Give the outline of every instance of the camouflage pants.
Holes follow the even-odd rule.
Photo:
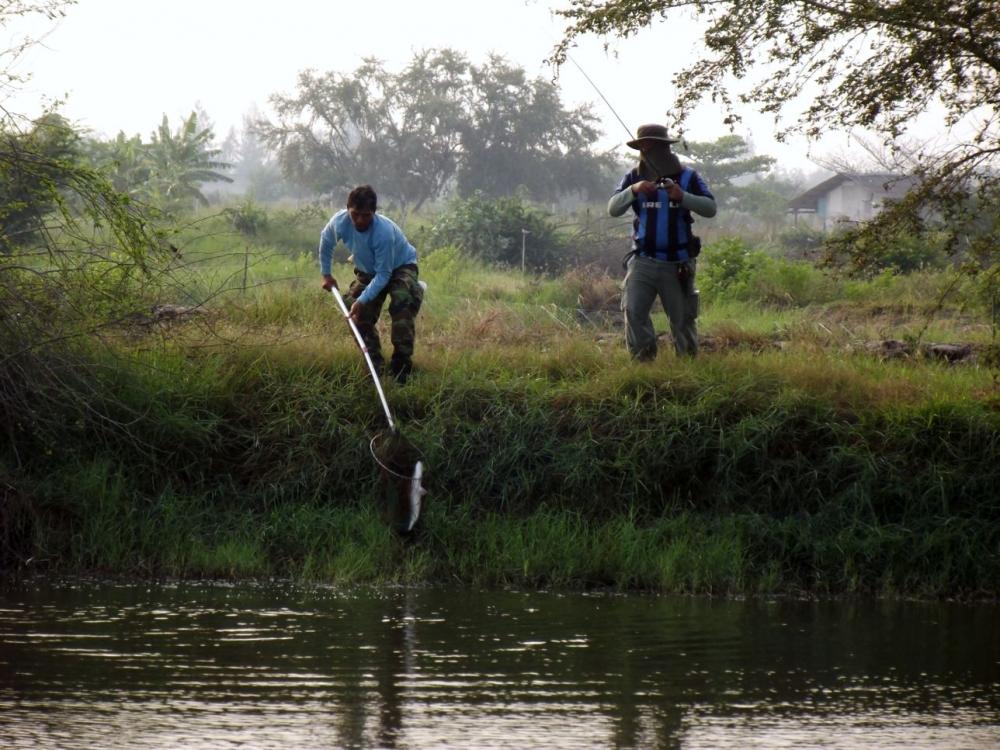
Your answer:
[[[391,368],[393,373],[408,372],[412,367],[415,336],[415,319],[423,300],[423,290],[418,281],[418,270],[416,265],[408,264],[394,270],[386,287],[370,302],[363,305],[357,326],[377,370],[382,371],[384,364],[377,324],[385,301],[389,297],[388,309],[391,321],[390,333],[393,349]],[[345,299],[348,307],[358,298],[374,277],[356,268],[355,279],[351,284]]]

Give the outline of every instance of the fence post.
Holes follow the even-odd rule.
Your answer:
[[[245,294],[247,286],[248,269],[249,253],[249,247],[248,243],[245,248],[244,268],[242,290],[243,294]]]

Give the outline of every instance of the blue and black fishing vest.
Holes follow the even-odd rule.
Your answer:
[[[632,249],[634,253],[666,261],[679,262],[696,257],[700,251],[700,241],[692,232],[693,219],[690,210],[670,203],[667,188],[659,188],[655,196],[642,194],[637,194],[631,205],[635,217],[633,222]],[[698,195],[711,195],[705,184],[692,168],[684,168],[676,180],[682,190]],[[624,176],[616,193],[644,179],[635,168]]]

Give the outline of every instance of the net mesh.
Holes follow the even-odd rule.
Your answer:
[[[411,442],[397,431],[383,431],[374,435],[370,443],[371,454],[381,470],[396,479],[410,480],[413,476],[416,463],[422,460],[422,454]]]

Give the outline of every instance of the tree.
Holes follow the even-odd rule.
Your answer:
[[[537,199],[576,192],[588,197],[606,194],[610,173],[615,165],[612,156],[593,154],[591,144],[601,135],[596,126],[597,118],[586,105],[568,112],[561,106],[558,90],[552,82],[539,78],[529,81],[523,69],[512,66],[502,57],[493,54],[485,64],[471,68],[472,110],[463,130],[461,163],[457,176],[458,193],[465,195],[477,190],[490,197],[510,195],[522,186]]]
[[[725,192],[734,185],[734,181],[742,177],[757,175],[768,172],[777,160],[773,157],[752,154],[750,146],[742,136],[728,135],[711,142],[686,142],[687,150],[690,157],[691,164],[707,182],[713,191]]]
[[[374,183],[380,194],[398,203],[403,214],[411,207],[415,209],[440,194],[448,180],[453,177],[457,162],[468,64],[462,55],[452,50],[420,52],[399,76],[391,75],[376,59],[367,59],[352,74],[303,72],[299,76],[297,93],[291,96],[276,94],[269,98],[277,114],[277,121],[259,120],[257,130],[266,144],[276,151],[283,172],[289,180],[320,193],[342,193],[359,184]]]
[[[112,140],[107,142],[95,140],[90,141],[87,145],[87,150],[94,165],[101,169],[117,191],[143,201],[148,201],[149,197],[148,187],[151,171],[151,166],[146,147],[138,134],[128,138],[122,131]]]
[[[550,270],[558,265],[566,250],[566,243],[549,217],[518,194],[490,199],[478,191],[467,197],[457,197],[450,202],[429,231],[426,244],[435,248],[451,246],[463,254],[490,264],[518,268],[522,261],[522,249],[528,237],[531,250],[523,256],[527,268],[537,271]]]
[[[742,137],[737,135],[728,135],[711,142],[685,142],[692,167],[705,179],[717,200],[726,210],[723,215],[739,214],[737,221],[745,224],[746,218],[751,217],[764,226],[769,235],[773,235],[786,218],[788,193],[775,187],[785,187],[773,180],[761,179],[762,175],[769,172],[777,160],[773,156],[753,155],[750,144]],[[748,183],[747,178],[756,178]]]
[[[242,117],[242,129],[238,132],[233,127],[221,145],[221,159],[232,164],[233,188],[236,192],[242,192],[256,200],[265,201],[275,201],[292,192],[292,188],[284,179],[279,165],[257,131],[257,123],[261,118],[259,112],[254,108]]]
[[[904,132],[912,119],[925,111],[930,101],[940,100],[952,125],[984,105],[989,109],[983,126],[995,125],[997,81],[1000,65],[1000,4],[995,0],[956,3],[949,0],[728,0],[716,2],[706,0],[570,0],[570,8],[558,13],[573,20],[552,59],[561,64],[575,36],[587,33],[630,35],[652,24],[655,18],[667,18],[693,8],[707,24],[703,39],[706,55],[676,75],[677,100],[689,106],[674,108],[677,123],[683,122],[692,103],[708,96],[727,105],[729,123],[740,121],[729,88],[730,76],[743,81],[758,63],[767,64],[767,76],[737,98],[742,103],[761,103],[763,111],[779,115],[786,106],[816,87],[803,118],[791,128],[817,137],[834,124],[845,128],[866,127],[894,137]]]
[[[43,229],[45,217],[55,209],[62,199],[59,190],[73,180],[61,167],[76,157],[80,139],[53,107],[32,122],[26,122],[0,106],[0,253],[10,254],[17,246],[32,242]],[[30,77],[17,72],[16,65],[24,53],[38,43],[39,39],[14,33],[4,36],[8,46],[0,50],[0,96],[5,97],[20,87]],[[67,6],[72,5],[75,0],[3,0],[0,4],[0,29],[5,29],[14,21],[24,17],[43,16],[51,20],[63,17]]]
[[[0,0],[0,29],[6,28],[12,21],[28,16],[44,16],[51,21],[65,16],[65,8],[74,4],[77,0]],[[40,41],[35,37],[13,34],[4,38],[8,46],[0,51],[0,95],[5,95],[10,91],[15,90],[30,77],[16,72],[16,64],[24,53]]]
[[[73,432],[81,445],[92,445],[113,436],[132,438],[133,425],[144,416],[129,405],[129,399],[108,383],[116,362],[107,355],[121,338],[122,326],[152,304],[157,284],[156,266],[169,263],[164,233],[153,229],[153,221],[134,200],[114,189],[104,174],[88,165],[80,155],[81,135],[53,110],[33,122],[3,109],[0,113],[0,230],[4,249],[0,254],[0,436],[0,460],[11,496],[18,496],[19,470],[76,441],[66,437]],[[68,2],[0,2],[0,31],[14,16],[41,14],[54,18]],[[40,507],[4,508],[4,521],[13,529],[29,529]],[[0,88],[17,83],[4,54],[0,53]],[[5,533],[0,541],[0,558],[5,558],[12,535]],[[34,40],[18,41],[17,52],[25,51]],[[112,346],[98,353],[103,342],[112,342]],[[103,337],[111,329],[116,335]]]
[[[470,66],[464,56],[452,50],[419,52],[396,81],[396,93],[404,112],[404,126],[399,130],[400,153],[406,171],[397,178],[400,193],[416,195],[423,200],[414,201],[415,211],[426,200],[439,196],[453,177],[460,158],[462,123],[470,102],[465,81]]]
[[[455,183],[464,194],[477,189],[490,196],[509,195],[522,185],[539,198],[555,194],[605,192],[607,182],[599,175],[608,158],[593,154],[589,148],[598,135],[594,117],[585,109],[564,111],[553,83],[539,79],[529,81],[523,70],[494,55],[482,66],[471,65],[462,54],[449,49],[420,52],[399,75],[390,74],[376,60],[368,60],[351,75],[300,73],[297,95],[271,97],[278,116],[275,123],[263,121],[257,126],[267,144],[276,151],[286,177],[321,193],[344,192],[357,184],[371,183],[404,213],[440,196]]]
[[[723,103],[731,126],[740,121],[735,104],[754,104],[777,118],[803,98],[810,100],[802,114],[778,133],[781,138],[794,131],[815,139],[831,128],[868,128],[879,134],[891,149],[910,123],[936,101],[944,108],[946,127],[966,122],[971,128],[970,137],[941,154],[918,154],[920,186],[874,220],[838,239],[860,266],[888,234],[924,230],[928,204],[933,206],[954,247],[975,259],[979,268],[991,268],[996,257],[996,226],[975,234],[963,230],[970,223],[969,206],[1000,205],[1000,0],[977,0],[959,3],[951,0],[724,0],[569,0],[569,6],[558,13],[571,21],[551,60],[560,65],[576,37],[589,33],[629,36],[661,19],[669,19],[692,10],[704,21],[703,54],[674,77],[678,105],[673,108],[674,127],[679,129],[696,102],[706,98]],[[765,66],[765,75],[750,83],[758,65]],[[745,87],[734,96],[730,89],[733,79]]]
[[[36,120],[24,131],[15,128],[9,120],[0,122],[0,252],[10,254],[16,249],[35,242],[44,230],[48,217],[59,208],[63,199],[61,191],[72,183],[74,173],[66,167],[78,159],[80,138],[63,117],[54,112],[48,112]]]
[[[202,183],[234,180],[218,171],[231,169],[231,165],[219,159],[222,150],[212,147],[213,134],[210,127],[202,127],[198,112],[192,112],[181,124],[176,132],[172,132],[166,114],[148,144],[137,135],[130,137],[121,132],[112,140],[105,142],[93,140],[87,144],[86,150],[94,166],[101,170],[115,189],[141,202],[157,206],[168,211],[188,211],[196,203],[207,206],[208,200],[201,191]]]
[[[231,178],[222,174],[217,170],[229,169],[231,165],[217,160],[220,150],[212,147],[213,133],[210,127],[199,128],[198,114],[194,111],[182,122],[176,133],[171,131],[166,114],[146,149],[150,166],[150,190],[153,200],[167,209],[187,210],[196,202],[205,206],[209,202],[201,191],[201,183],[219,181],[232,182]]]
[[[56,445],[67,423],[98,425],[100,429],[118,429],[127,410],[102,402],[109,394],[101,389],[101,369],[89,356],[88,346],[99,340],[101,332],[148,304],[147,291],[162,238],[135,202],[114,189],[104,175],[81,162],[75,150],[80,137],[56,114],[50,113],[23,132],[12,117],[0,120],[0,308],[0,432],[4,435],[0,463],[10,460],[16,465]]]
[[[727,211],[747,216],[761,224],[769,237],[773,238],[788,222],[788,202],[798,190],[798,184],[770,174],[762,179],[730,188],[727,204]]]

